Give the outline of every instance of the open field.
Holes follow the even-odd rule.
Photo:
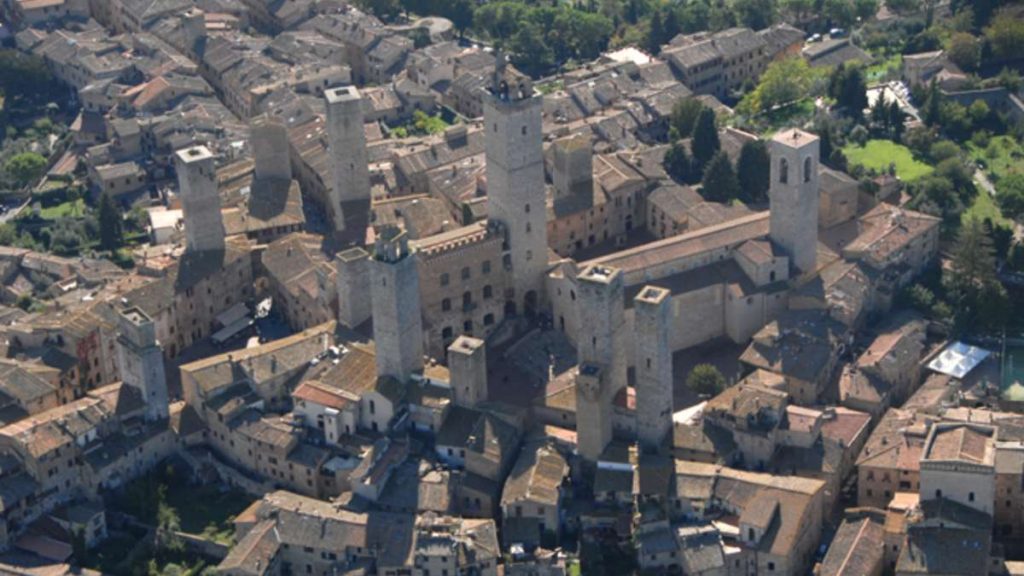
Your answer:
[[[846,146],[843,151],[851,165],[859,165],[879,171],[888,170],[890,163],[895,163],[897,175],[906,182],[911,182],[932,172],[932,167],[914,158],[910,150],[906,147],[888,140],[869,140],[864,147],[853,144]]]

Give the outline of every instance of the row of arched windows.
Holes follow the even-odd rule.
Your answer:
[[[779,182],[785,184],[789,182],[789,168],[788,159],[782,158],[779,162]],[[813,166],[812,157],[808,157],[804,159],[803,174],[803,182],[807,183],[811,181]]]

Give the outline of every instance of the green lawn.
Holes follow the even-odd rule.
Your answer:
[[[56,220],[63,217],[78,217],[83,215],[85,210],[85,203],[83,199],[78,199],[73,202],[67,202],[54,206],[46,208],[41,208],[40,215],[43,219],[50,220]]]
[[[906,147],[888,140],[877,139],[868,141],[863,147],[851,143],[842,150],[851,165],[860,165],[880,171],[888,170],[890,163],[895,163],[897,175],[906,182],[910,182],[928,174],[934,169],[930,166],[915,159],[910,150]]]
[[[870,84],[880,82],[886,80],[889,75],[890,71],[898,74],[902,64],[902,54],[896,53],[880,60],[866,69],[866,81]]]
[[[966,146],[972,160],[985,164],[988,173],[994,181],[1007,175],[1024,171],[1024,147],[1010,135],[992,137],[987,147],[981,148],[969,141]]]
[[[1002,215],[1000,210],[991,195],[979,188],[972,204],[962,215],[961,221],[965,221],[971,218],[977,218],[983,221],[990,218],[994,224],[1012,227],[1012,223]]]

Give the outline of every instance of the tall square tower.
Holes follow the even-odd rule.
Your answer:
[[[363,98],[355,87],[347,86],[325,90],[327,129],[331,159],[334,168],[332,185],[328,195],[331,204],[330,208],[336,232],[346,231],[346,227],[362,227],[360,223],[367,215],[370,207],[371,193],[367,151],[364,129]],[[361,231],[353,230],[355,234]]]
[[[448,360],[452,393],[455,404],[471,408],[488,399],[486,346],[485,341],[462,334],[448,349]]]
[[[646,285],[634,299],[635,329],[635,373],[637,433],[638,441],[646,452],[656,452],[672,427],[673,396],[672,353],[669,342],[669,331],[671,292],[663,288]]]
[[[622,272],[616,268],[591,264],[579,274],[577,305],[581,336],[577,345],[580,364],[587,362],[606,366],[605,373],[613,389],[613,394],[626,387],[627,379],[627,363],[624,306],[624,290]]]
[[[377,374],[381,377],[393,377],[404,383],[415,372],[421,372],[423,368],[423,334],[418,274],[414,253],[410,250],[405,232],[394,226],[386,226],[379,231],[371,264],[371,284],[373,332],[376,350]]]
[[[141,309],[132,307],[121,312],[119,318],[119,335],[117,339],[119,367],[122,383],[138,389],[146,405],[146,418],[150,420],[166,419],[169,414],[169,400],[162,351],[157,341],[155,324]]]
[[[187,251],[195,252],[223,251],[225,244],[225,232],[221,211],[221,202],[217,188],[214,156],[206,146],[195,146],[176,151],[176,167],[185,225]]]
[[[615,395],[626,386],[627,368],[626,364],[623,280],[621,271],[615,268],[593,265],[583,270],[579,277],[577,304],[581,336],[578,346],[579,367],[576,378],[577,420],[577,436],[580,455],[589,462],[596,462],[612,437],[612,405]]]
[[[250,130],[254,161],[254,174],[256,180],[277,180],[290,181],[292,177],[288,134],[285,126],[279,119],[265,115],[255,117],[251,122]]]
[[[771,163],[770,176],[770,236],[772,241],[784,250],[795,267],[802,273],[812,272],[816,266],[816,255],[818,239],[819,190],[818,172],[819,140],[817,136],[798,129],[777,132],[770,142]]]
[[[504,224],[507,238],[504,264],[511,269],[514,280],[514,302],[526,311],[536,310],[543,295],[544,279],[547,267],[547,219],[542,140],[542,96],[535,91],[529,79],[506,64],[504,56],[499,53],[494,77],[484,96],[487,191],[489,218]]]
[[[362,247],[352,247],[335,255],[336,282],[338,321],[343,326],[354,329],[370,318],[371,312],[370,271],[369,272],[370,261],[369,254]]]

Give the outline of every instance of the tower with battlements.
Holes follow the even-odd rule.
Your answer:
[[[770,173],[770,239],[785,251],[794,266],[802,273],[809,273],[815,269],[818,238],[819,192],[818,177],[819,143],[818,136],[796,129],[779,131],[770,141],[771,168]]]
[[[626,387],[626,367],[623,281],[621,271],[615,268],[593,265],[583,270],[578,278],[579,284],[577,300],[581,339],[577,347],[579,365],[576,378],[577,420],[577,436],[580,455],[587,461],[595,463],[612,438],[612,403],[617,393]]]
[[[223,251],[225,244],[225,231],[221,211],[221,202],[217,188],[214,156],[206,146],[195,146],[176,151],[176,167],[185,226],[187,251],[197,253],[202,252]]]
[[[371,194],[367,151],[364,129],[363,98],[355,87],[347,86],[325,90],[327,130],[333,170],[333,181],[328,195],[335,232],[339,233],[347,230],[350,234],[363,232],[354,228],[364,227],[370,206]]]
[[[417,264],[414,255],[409,246],[405,232],[394,226],[386,226],[379,231],[370,265],[370,289],[372,304],[373,331],[376,351],[377,376],[395,378],[404,382],[410,375],[423,370],[423,333]]]
[[[150,420],[167,419],[169,412],[169,399],[162,351],[157,341],[155,324],[140,308],[130,308],[121,312],[119,318],[119,334],[117,340],[119,370],[123,384],[137,389],[146,405],[146,418]]]
[[[673,392],[672,353],[669,341],[669,333],[671,313],[671,292],[663,288],[646,285],[634,299],[635,349],[635,376],[637,439],[642,448],[649,453],[658,450],[672,426]]]
[[[528,314],[537,309],[544,292],[544,278],[547,268],[547,219],[542,142],[542,96],[535,91],[529,78],[520,74],[505,63],[505,57],[499,53],[493,78],[484,96],[484,114],[486,137],[486,170],[489,219],[503,223],[507,239],[503,256],[505,268],[510,270],[514,281],[509,300]]]

